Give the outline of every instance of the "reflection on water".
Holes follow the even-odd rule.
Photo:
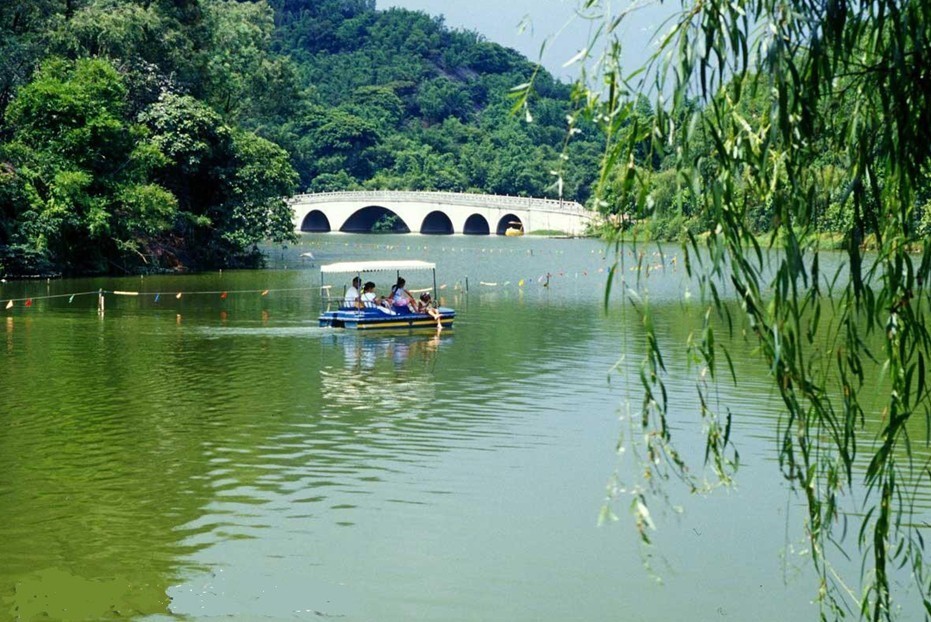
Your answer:
[[[428,336],[397,335],[385,336],[363,335],[350,333],[337,336],[332,339],[343,352],[342,365],[323,365],[320,370],[321,390],[326,411],[339,411],[344,408],[387,414],[411,412],[431,404],[434,398],[433,381],[430,372],[441,347],[452,343],[452,335],[448,332]]]
[[[428,337],[420,335],[398,335],[380,336],[355,334],[348,332],[333,338],[343,346],[345,368],[354,372],[374,370],[379,360],[390,360],[396,368],[404,368],[412,356],[427,364],[432,362],[442,344],[451,342],[452,336],[451,332],[434,334]]]

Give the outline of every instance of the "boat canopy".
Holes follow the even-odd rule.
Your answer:
[[[321,273],[363,273],[383,271],[424,270],[431,270],[435,269],[435,263],[417,260],[382,260],[379,261],[343,262],[319,266]]]

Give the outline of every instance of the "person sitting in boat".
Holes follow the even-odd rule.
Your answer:
[[[376,287],[374,282],[369,281],[364,284],[361,298],[361,302],[364,307],[371,308],[376,308],[383,312],[394,315],[396,312],[391,309],[388,301],[383,297],[377,295],[375,291]]]
[[[375,292],[375,283],[370,281],[364,284],[361,297],[361,301],[364,307],[372,308],[378,305],[379,301],[376,293]]]
[[[414,298],[405,288],[406,280],[400,277],[392,288],[390,297],[392,305],[395,311],[404,312],[405,310],[409,312],[416,312],[416,304]]]
[[[346,291],[344,295],[343,305],[341,306],[348,308],[361,308],[362,304],[361,304],[359,288],[361,285],[361,278],[357,276],[352,279],[350,287]]]
[[[442,330],[441,317],[440,312],[436,309],[436,305],[429,293],[423,292],[420,296],[417,305],[417,311],[420,313],[426,313],[436,320],[437,324],[437,330]]]

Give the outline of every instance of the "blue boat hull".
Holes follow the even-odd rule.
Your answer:
[[[399,330],[420,329],[436,329],[437,323],[436,319],[425,313],[399,313],[395,315],[390,315],[376,308],[344,309],[323,312],[319,317],[319,326],[360,330],[389,329]],[[455,312],[452,308],[440,307],[440,322],[443,328],[452,328]]]

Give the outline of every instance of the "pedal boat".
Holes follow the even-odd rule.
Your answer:
[[[346,284],[351,282],[353,276],[359,276],[363,283],[367,280],[378,282],[380,277],[382,290],[389,288],[403,272],[408,283],[415,280],[407,275],[411,272],[428,271],[432,272],[432,299],[438,301],[434,263],[415,260],[389,260],[384,261],[344,262],[320,266],[321,280],[321,299],[325,307],[318,318],[320,327],[362,330],[387,330],[437,329],[437,320],[426,313],[418,313],[407,310],[390,309],[376,305],[357,308],[343,306]],[[441,306],[436,309],[440,315],[440,324],[444,329],[452,327],[455,314],[453,309]],[[325,282],[331,275],[343,275],[344,283],[339,296],[332,295],[333,286]],[[431,290],[410,288],[411,293]]]

